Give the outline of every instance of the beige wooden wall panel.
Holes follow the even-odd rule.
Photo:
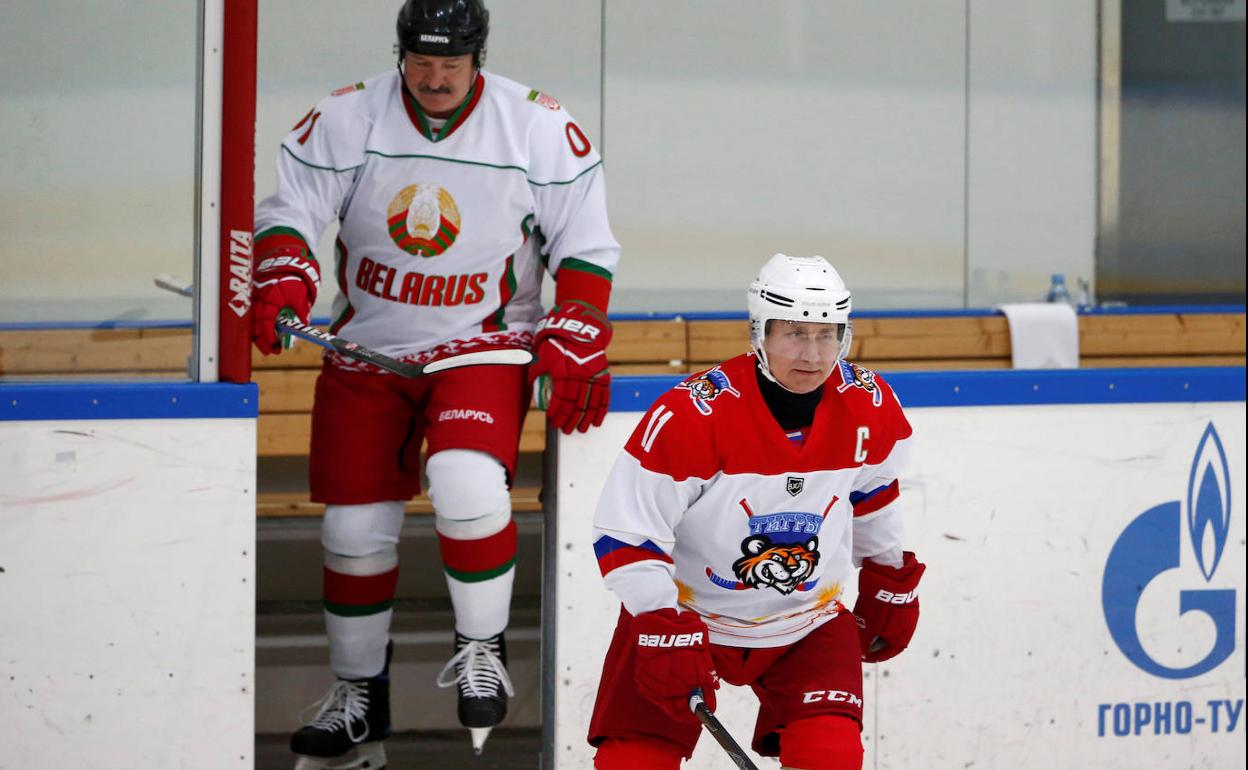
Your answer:
[[[683,359],[685,355],[685,325],[682,321],[665,320],[661,321],[625,321],[614,324],[612,340],[608,348],[608,357],[613,362],[627,363],[634,362],[664,362]],[[305,341],[299,341],[293,348],[278,355],[265,356],[253,348],[252,355],[253,368],[261,369],[284,368],[320,368],[322,348]]]
[[[122,372],[135,375],[178,373],[185,377],[191,348],[190,332],[186,329],[127,329],[113,330],[65,329],[56,330],[0,331],[0,375],[9,376],[28,374],[80,374]]]
[[[324,510],[324,504],[310,502],[306,493],[300,492],[284,492],[280,493],[263,493],[257,496],[257,515],[261,517],[305,517],[320,516]],[[533,487],[518,487],[511,490],[512,511],[541,512],[540,490]],[[421,494],[406,503],[405,512],[410,515],[427,515],[433,513],[432,503],[427,495]]]
[[[608,359],[613,363],[665,363],[673,361],[683,361],[686,357],[686,322],[675,320],[658,321],[624,321],[613,324],[613,336],[607,350]]]
[[[1008,330],[1004,317],[868,319],[855,320],[851,358],[868,363],[879,360],[1000,358],[1009,356],[1010,351]],[[739,354],[749,349],[748,327],[744,321],[689,321],[689,357],[691,361],[719,361]]]
[[[1114,356],[1081,358],[1080,366],[1084,368],[1129,368],[1152,367],[1196,367],[1219,366],[1246,366],[1246,359],[1244,355],[1200,355],[1196,356]]]
[[[320,370],[324,348],[306,340],[296,339],[292,347],[279,354],[265,355],[258,351],[253,344],[251,348],[252,366],[254,370],[281,369],[309,369]],[[326,330],[323,325],[319,329]]]
[[[1008,356],[1010,351],[1008,327],[1003,316],[982,317],[867,319],[854,323],[854,356],[865,362],[887,359],[921,359],[996,358]]]
[[[1241,314],[1166,314],[1120,316],[1104,315],[1080,317],[1080,340],[1081,354],[1087,356],[1107,355],[1133,356],[1228,354],[1245,354],[1245,316]]]
[[[262,414],[301,412],[310,412],[312,408],[315,382],[319,373],[319,369],[274,369],[254,371],[252,379],[257,383],[259,390],[259,409]]]
[[[307,456],[310,447],[311,429],[311,413],[297,413],[263,413],[259,415],[257,430],[257,454],[262,457]],[[526,416],[520,439],[519,452],[541,452],[545,445],[545,412],[531,409]]]
[[[59,376],[113,374],[152,377],[184,377],[190,348],[189,329],[110,329],[0,331],[0,376]],[[1008,327],[1003,316],[962,318],[909,318],[861,319],[855,323],[853,358],[881,369],[905,367],[932,368],[917,362],[946,360],[945,368],[980,368],[966,362],[983,359],[989,368],[1009,359]],[[1092,315],[1080,317],[1081,352],[1086,360],[1107,357],[1147,359],[1169,356],[1243,356],[1245,352],[1245,315],[1223,314]],[[718,362],[748,349],[748,330],[744,321],[671,321],[629,321],[617,323],[608,353],[618,374],[667,373],[696,370],[698,362]],[[308,375],[289,373],[320,368],[322,348],[302,341],[279,356],[265,356],[253,351],[253,365],[262,390],[262,409],[266,399],[275,405],[268,411],[297,411],[311,407],[297,392],[312,385]]]

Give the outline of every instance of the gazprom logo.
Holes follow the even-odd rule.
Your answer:
[[[1197,562],[1207,582],[1212,579],[1225,550],[1229,532],[1231,508],[1231,494],[1228,462],[1218,434],[1210,422],[1200,441],[1189,476],[1186,513],[1188,527]]]
[[[1186,585],[1196,585],[1178,590],[1178,616],[1193,612],[1204,614],[1214,623],[1215,635],[1213,646],[1200,659],[1187,666],[1175,667],[1158,662],[1142,645],[1136,616],[1143,595],[1157,578],[1181,566],[1185,541],[1206,585],[1212,581],[1224,555],[1230,530],[1231,502],[1230,474],[1225,450],[1213,424],[1209,422],[1198,444],[1188,476],[1186,499],[1163,503],[1143,512],[1126,527],[1110,551],[1103,576],[1102,605],[1110,634],[1119,649],[1132,663],[1149,674],[1169,679],[1184,679],[1204,674],[1224,662],[1234,651],[1236,591],[1202,586],[1193,571]],[[1170,579],[1158,584],[1174,585]],[[1182,537],[1185,524],[1188,537]]]

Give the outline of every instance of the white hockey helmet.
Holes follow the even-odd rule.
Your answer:
[[[849,318],[852,304],[850,292],[833,266],[821,256],[797,257],[777,253],[763,266],[756,280],[749,287],[747,301],[752,346],[764,376],[776,382],[769,368],[763,344],[768,322],[773,320],[838,324],[839,347],[838,358],[845,358],[851,345],[852,326]]]

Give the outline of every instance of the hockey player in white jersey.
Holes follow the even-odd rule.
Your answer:
[[[619,621],[605,663],[588,735],[598,770],[675,770],[694,750],[701,728],[689,709],[690,692],[701,687],[712,710],[719,678],[752,688],[760,703],[752,744],[759,754],[779,757],[782,767],[809,770],[861,769],[862,662],[885,660],[905,649],[917,625],[919,607],[916,590],[925,566],[902,548],[898,481],[912,433],[898,401],[881,377],[843,359],[849,349],[851,296],[834,268],[822,258],[777,255],[764,266],[748,293],[752,351],[689,378],[661,397],[640,422],[609,475],[594,518],[594,548],[606,585],[623,601]],[[858,598],[851,613],[840,600],[858,565]]]
[[[510,688],[505,643],[517,540],[508,491],[534,377],[549,377],[548,423],[567,432],[600,425],[607,407],[610,380],[605,352],[612,331],[605,315],[619,249],[608,227],[601,160],[574,119],[550,96],[483,70],[489,16],[480,0],[406,0],[397,16],[398,68],[331,93],[298,123],[279,148],[277,191],[257,206],[253,338],[265,355],[282,350],[273,320],[284,311],[305,319],[326,281],[336,288],[331,331],[397,359],[423,362],[471,350],[531,346],[537,360],[530,368],[480,365],[409,380],[330,354],[316,383],[309,476],[312,499],[326,504],[323,526],[325,611],[332,671],[339,679],[310,723],[291,738],[299,769],[382,767],[389,723],[389,629],[398,578],[397,546],[406,501],[419,491],[421,439],[443,564],[455,615],[455,648],[437,684],[458,689],[458,714],[477,747],[505,715]],[[312,247],[333,218],[341,224],[335,259],[316,259]],[[539,295],[543,272],[555,279],[555,306],[543,317]]]

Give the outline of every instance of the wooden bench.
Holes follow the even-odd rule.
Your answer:
[[[322,515],[324,508],[323,504],[309,502],[307,492],[270,492],[257,496],[257,515],[261,517],[305,517]],[[516,487],[511,490],[512,511],[538,512],[542,510],[539,489],[531,487]],[[426,495],[420,495],[407,504],[406,511],[409,515],[431,514],[433,510],[431,502]]]
[[[184,377],[191,344],[189,328],[149,328],[145,329],[81,329],[0,331],[0,377]],[[1081,364],[1086,367],[1135,366],[1245,366],[1245,317],[1243,313],[1195,313],[1115,314],[1089,314],[1079,317]],[[1010,340],[1005,318],[999,315],[857,318],[850,359],[881,371],[1010,368]],[[633,320],[617,322],[608,354],[615,374],[671,374],[698,371],[748,349],[748,326],[744,320],[674,320]],[[260,390],[257,448],[259,458],[296,458],[306,456],[309,444],[313,386],[321,359],[321,348],[303,343],[279,356],[253,355],[254,379]],[[263,517],[315,516],[323,507],[308,501],[306,491],[265,492],[258,496],[257,513]],[[544,414],[531,410],[525,422],[520,444],[522,454],[540,454],[545,444]],[[514,510],[540,511],[539,489],[519,486],[511,491]],[[410,514],[427,514],[433,509],[423,495],[407,505]]]
[[[0,330],[0,377],[22,378],[111,377],[184,377],[191,344],[189,328]],[[1243,313],[1106,314],[1080,316],[1081,364],[1086,367],[1236,365],[1245,364],[1245,317]],[[1006,320],[1000,315],[954,316],[857,318],[851,359],[878,370],[1009,368],[1010,344]],[[617,322],[609,354],[616,375],[694,372],[748,349],[748,330],[744,320],[632,320]],[[306,413],[311,407],[312,385],[320,365],[321,348],[303,343],[279,356],[253,356],[254,378],[260,389],[264,414]]]
[[[1079,319],[1081,367],[1209,366],[1245,365],[1245,314],[1106,314],[1083,315]],[[1011,368],[1011,349],[1008,325],[1003,315],[894,318],[855,319],[850,359],[881,372],[933,369],[941,370]],[[749,344],[747,327],[740,321],[694,321],[688,322],[690,371],[698,371],[745,349]]]

